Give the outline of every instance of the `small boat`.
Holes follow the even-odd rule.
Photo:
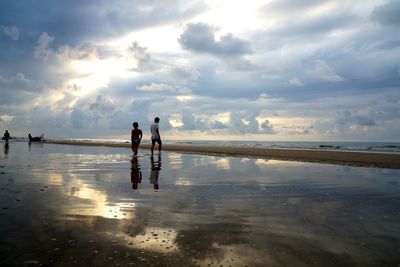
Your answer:
[[[40,136],[34,137],[33,138],[29,132],[28,139],[29,137],[29,142],[43,142],[44,140],[44,136],[43,134]]]

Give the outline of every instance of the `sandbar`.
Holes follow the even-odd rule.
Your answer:
[[[382,168],[400,169],[400,153],[380,152],[348,151],[320,150],[312,149],[294,149],[274,148],[240,147],[228,147],[208,146],[192,145],[170,144],[163,144],[163,150],[190,153],[195,153],[213,155],[238,156],[263,158],[296,161],[324,163],[331,164],[337,164],[353,166],[375,167]],[[60,140],[46,140],[47,143],[71,145],[94,146],[123,147],[131,148],[131,143],[114,143],[108,142],[86,141]],[[146,149],[150,149],[151,144],[141,144],[139,148]]]

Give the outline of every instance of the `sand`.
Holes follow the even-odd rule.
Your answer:
[[[400,169],[386,169],[353,167],[338,165],[276,160],[254,156],[229,156],[212,152],[184,152],[164,151],[151,157],[149,150],[141,149],[138,157],[133,157],[128,143],[119,148],[102,146],[80,146],[19,142],[11,142],[9,146],[0,145],[0,266],[80,266],[84,267],[111,266],[172,266],[176,267],[221,266],[241,267],[246,266],[294,266],[298,267],[313,266],[398,266],[400,237],[400,188],[399,183]]]
[[[396,153],[371,152],[353,151],[314,150],[312,149],[286,149],[243,147],[226,147],[204,146],[187,145],[167,144],[163,144],[163,150],[190,153],[198,153],[202,154],[252,157],[274,159],[297,161],[347,165],[352,166],[360,166],[384,168],[400,169],[400,154]],[[46,143],[73,145],[96,146],[123,147],[131,148],[130,143],[120,144],[103,142],[81,141],[59,140],[48,140]],[[150,149],[151,144],[141,144],[140,149]]]

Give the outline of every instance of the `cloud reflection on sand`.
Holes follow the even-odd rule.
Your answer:
[[[15,229],[0,232],[6,243],[13,239],[12,251],[21,251],[25,245],[44,263],[49,263],[49,259],[68,260],[70,256],[84,262],[85,255],[90,255],[92,266],[103,266],[110,263],[123,265],[144,263],[148,265],[195,266],[201,265],[247,266],[373,266],[379,263],[394,265],[398,260],[396,244],[400,244],[399,219],[397,212],[399,204],[398,170],[391,170],[293,162],[267,161],[249,158],[212,156],[163,152],[162,157],[140,154],[137,161],[144,178],[136,191],[131,188],[131,152],[121,149],[81,147],[69,152],[69,146],[45,145],[38,153],[33,147],[30,153],[41,160],[34,162],[27,159],[12,163],[22,167],[20,171],[12,168],[10,161],[2,168],[16,176],[10,180],[1,180],[3,190],[0,196],[3,204],[12,203],[2,211],[0,219],[5,229]],[[31,231],[35,232],[33,240],[40,239],[49,250],[35,252],[35,242],[27,242],[25,235]],[[151,177],[155,174],[161,187],[154,191]],[[13,194],[21,190],[21,202],[13,202]],[[54,254],[54,243],[62,249],[63,255]],[[2,262],[19,262],[16,256]],[[31,215],[30,221],[24,224],[27,213]],[[58,149],[57,154],[47,150]]]
[[[175,243],[177,235],[177,231],[171,228],[151,227],[145,227],[142,232],[132,237],[129,235],[125,235],[123,238],[125,242],[128,246],[133,247],[139,249],[148,250],[161,253],[177,253],[179,249]]]

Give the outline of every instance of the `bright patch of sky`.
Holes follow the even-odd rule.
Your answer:
[[[4,0],[0,5],[0,131],[7,129],[15,136],[25,136],[29,132],[55,138],[128,138],[133,120],[137,121],[146,134],[155,115],[161,118],[160,125],[163,139],[280,140],[347,140],[400,141],[400,37],[397,33],[399,26],[400,0],[357,1],[337,0],[315,0],[293,1],[286,0],[212,1],[151,1],[143,0],[121,1],[39,1]]]

